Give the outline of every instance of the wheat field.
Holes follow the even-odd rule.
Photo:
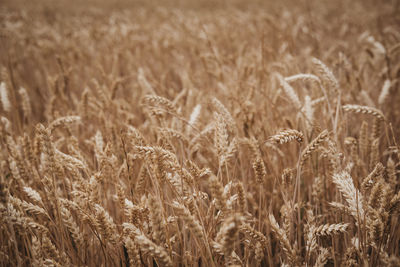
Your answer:
[[[273,1],[159,0],[155,1],[125,0],[49,1],[3,0],[0,8],[0,266],[360,266],[400,266],[400,146],[400,5],[400,1],[351,1],[347,0]]]

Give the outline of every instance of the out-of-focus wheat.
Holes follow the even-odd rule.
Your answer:
[[[142,1],[139,7],[135,1],[92,1],[71,5],[64,0],[35,2],[3,0],[0,12],[0,118],[0,266],[320,266],[399,266],[400,161],[399,142],[400,131],[399,34],[394,1],[384,1],[378,5],[355,1],[312,1],[305,6],[297,1],[193,1]]]

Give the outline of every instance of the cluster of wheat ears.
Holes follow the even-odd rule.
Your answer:
[[[126,3],[127,7],[92,1],[93,7],[68,7],[67,3],[48,1],[22,9],[13,1],[0,8],[0,116],[0,176],[0,266],[400,266],[400,176],[400,149],[397,143],[400,131],[400,44],[399,9],[392,0],[376,6],[368,1],[318,1],[246,4],[237,0],[228,5],[201,1],[179,3],[178,7],[169,6],[167,1],[158,5]]]

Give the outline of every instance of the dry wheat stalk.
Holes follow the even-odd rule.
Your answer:
[[[391,186],[392,186],[396,185],[397,181],[396,173],[396,169],[394,161],[392,158],[393,157],[389,157],[386,164],[387,171],[388,177],[389,182]]]
[[[368,129],[368,123],[364,121],[363,121],[360,129],[359,140],[359,148],[361,156],[361,157],[365,159],[368,153],[369,148]]]

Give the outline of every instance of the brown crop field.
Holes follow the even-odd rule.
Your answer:
[[[85,0],[0,0],[0,266],[194,266],[198,267],[237,266],[400,266],[400,76],[400,1],[344,0],[285,0],[281,1],[243,0]]]

